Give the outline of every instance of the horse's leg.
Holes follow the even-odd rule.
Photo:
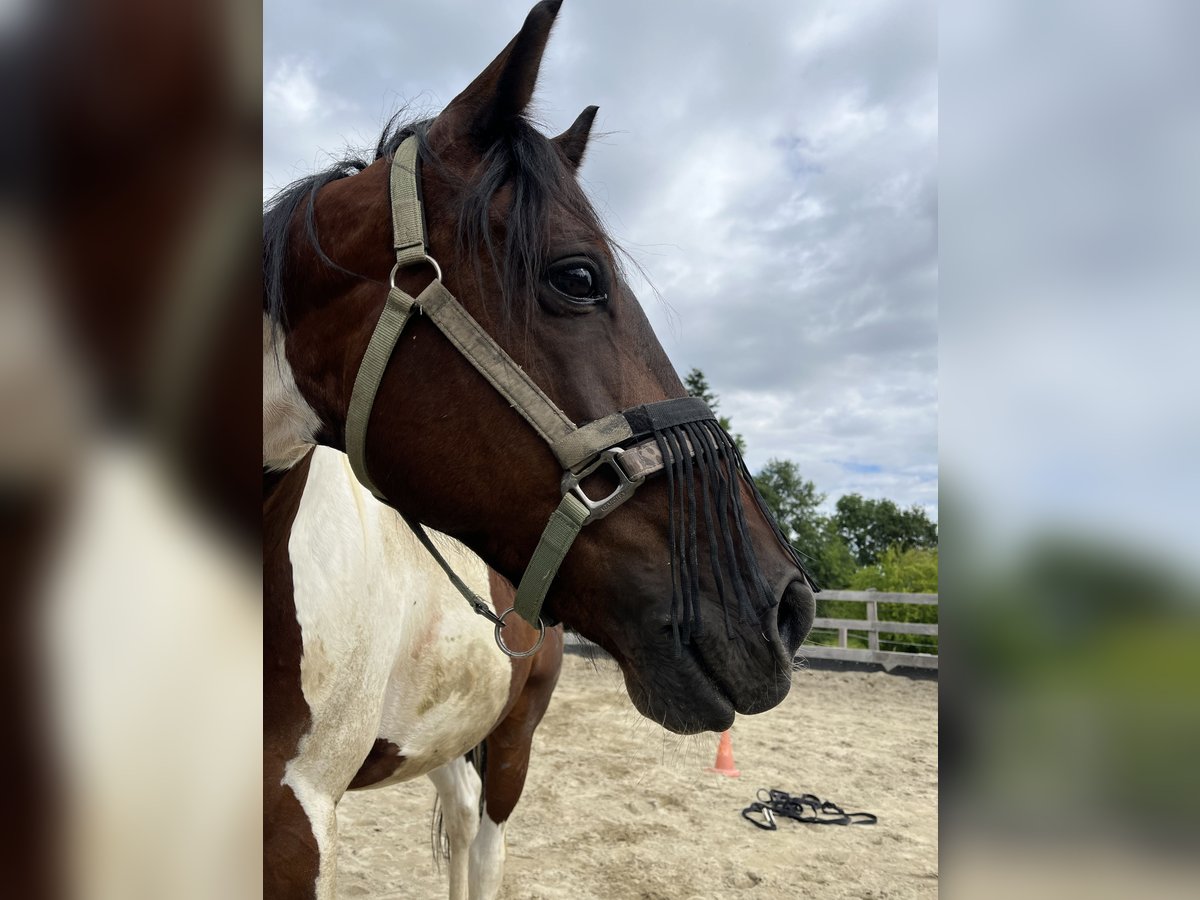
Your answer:
[[[545,646],[533,661],[532,670],[516,701],[508,714],[487,737],[483,783],[485,801],[478,832],[471,847],[470,872],[471,900],[495,900],[502,885],[506,852],[505,833],[508,819],[521,795],[527,775],[533,736],[547,709],[560,671],[563,648],[561,628],[547,631]]]
[[[533,727],[524,728],[524,718],[521,714],[523,696],[512,711],[487,738],[484,774],[484,803],[477,834],[470,848],[470,900],[491,900],[498,896],[502,884],[506,852],[505,833],[508,819],[522,792],[527,772],[532,740]]]
[[[336,842],[336,821],[330,831],[329,816],[314,816],[309,809],[315,805],[302,788],[298,790],[282,780],[284,768],[282,761],[267,761],[263,791],[264,826],[263,841],[263,900],[306,900],[332,898],[331,855],[322,853],[329,847],[330,839]]]
[[[470,883],[471,889],[470,900],[492,900],[498,896],[502,884],[506,851],[505,833],[507,824],[507,816],[498,823],[492,820],[486,807],[481,817],[478,833],[470,849]]]
[[[468,900],[468,863],[473,842],[479,826],[480,779],[473,766],[460,756],[428,774],[438,793],[442,809],[443,822],[450,845],[450,900]]]
[[[270,752],[265,757],[263,795],[263,900],[336,900],[337,831],[336,808],[337,798],[302,775],[300,759],[286,760]]]

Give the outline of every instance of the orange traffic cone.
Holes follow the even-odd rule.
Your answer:
[[[707,768],[707,771],[721,774],[730,777],[740,777],[740,771],[735,767],[732,748],[731,732],[727,730],[721,733],[714,766]]]

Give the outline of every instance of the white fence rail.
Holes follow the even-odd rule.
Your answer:
[[[934,636],[938,635],[938,624],[879,621],[878,616],[878,603],[938,605],[938,594],[918,594],[827,590],[817,594],[817,600],[840,600],[866,603],[866,618],[861,620],[817,617],[813,623],[813,629],[837,630],[838,646],[803,644],[798,652],[798,657],[812,659],[828,659],[882,664],[887,671],[899,666],[938,669],[937,654],[881,650],[879,646],[879,632]],[[852,648],[848,646],[849,631],[867,631],[868,648]]]

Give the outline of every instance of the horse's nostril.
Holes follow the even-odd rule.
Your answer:
[[[780,640],[787,653],[793,655],[810,630],[815,614],[815,600],[806,582],[800,577],[789,582],[780,599],[777,609],[777,626]]]

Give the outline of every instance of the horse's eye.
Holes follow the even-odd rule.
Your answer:
[[[590,269],[582,265],[556,271],[552,276],[552,283],[556,289],[574,299],[582,299],[590,297],[592,292],[594,279]]]
[[[584,305],[590,305],[607,299],[600,286],[600,277],[591,261],[580,258],[574,258],[557,263],[550,268],[547,276],[549,284],[559,293],[573,303]]]

